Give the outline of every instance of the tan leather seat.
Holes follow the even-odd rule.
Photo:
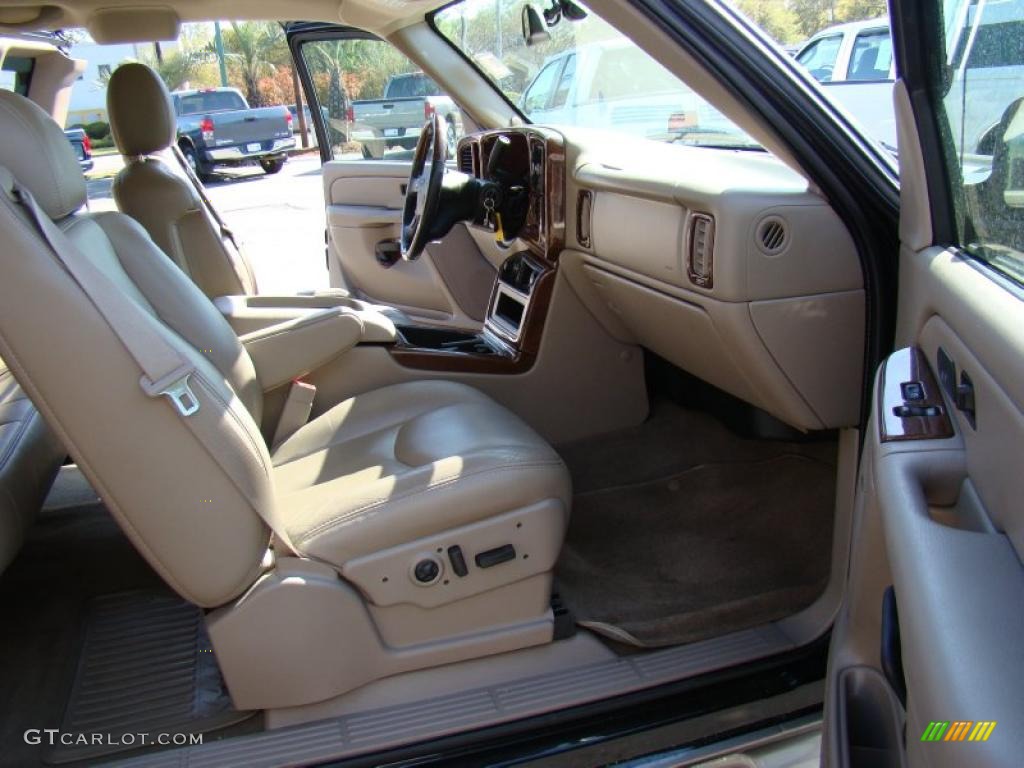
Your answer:
[[[125,161],[125,166],[114,179],[112,190],[118,209],[141,223],[153,240],[209,297],[256,294],[255,276],[243,252],[226,236],[169,150],[177,140],[177,122],[170,94],[158,74],[143,64],[127,63],[118,67],[112,75],[107,88],[108,115],[114,140]]]
[[[65,456],[64,450],[31,402],[19,386],[4,361],[0,358],[0,573],[8,566],[18,551],[31,520],[40,507]]]
[[[474,389],[447,382],[414,382],[372,391],[337,405],[296,432],[271,455],[260,433],[263,390],[250,356],[212,303],[169,261],[137,222],[121,213],[80,213],[86,190],[75,158],[60,129],[38,107],[20,96],[0,91],[0,163],[8,188],[0,206],[4,280],[0,282],[0,351],[140,552],[176,591],[198,605],[222,608],[208,615],[211,638],[238,707],[288,706],[324,698],[383,675],[551,640],[553,627],[549,606],[551,573],[567,524],[571,488],[566,470],[554,450],[515,416]],[[144,385],[137,356],[112,328],[120,326],[54,252],[86,260],[130,300],[134,325],[187,361],[196,410],[189,415]],[[18,200],[10,176],[31,193],[42,210],[67,236],[50,249]],[[277,674],[275,686],[263,685],[269,667]]]

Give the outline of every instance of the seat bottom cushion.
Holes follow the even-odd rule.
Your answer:
[[[340,566],[354,558],[549,499],[561,500],[567,519],[571,489],[567,468],[552,447],[515,415],[472,387],[445,381],[418,381],[386,387],[346,400],[301,428],[273,452],[280,518],[288,544],[300,554]]]

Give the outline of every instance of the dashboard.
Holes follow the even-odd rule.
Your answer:
[[[691,374],[801,430],[829,429],[858,424],[862,377],[865,301],[860,263],[852,238],[829,204],[802,175],[768,153],[675,145],[573,128],[530,126],[471,134],[458,144],[459,170],[485,182],[496,181],[520,207],[511,206],[499,222],[489,217],[471,224],[492,247],[511,255],[527,253],[547,285],[566,283],[606,333],[619,342],[643,347]],[[521,326],[539,354],[545,313],[533,301]],[[498,311],[504,294],[500,275],[491,302],[491,315]],[[499,313],[493,324],[498,331],[508,331]],[[565,331],[544,327],[542,336]]]

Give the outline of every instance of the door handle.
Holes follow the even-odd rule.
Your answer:
[[[956,387],[954,399],[957,409],[962,412],[972,429],[976,429],[976,421],[975,394],[972,379],[965,370],[961,370],[960,375],[959,382]]]
[[[962,412],[972,429],[976,429],[976,412],[975,395],[972,378],[964,369],[960,371],[959,380],[957,380],[957,366],[941,346],[937,353],[937,364],[940,382],[957,409]]]

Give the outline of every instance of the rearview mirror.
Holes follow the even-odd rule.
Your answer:
[[[550,40],[550,35],[544,22],[537,10],[528,3],[524,5],[522,12],[522,33],[524,41],[527,46],[531,46]]]

